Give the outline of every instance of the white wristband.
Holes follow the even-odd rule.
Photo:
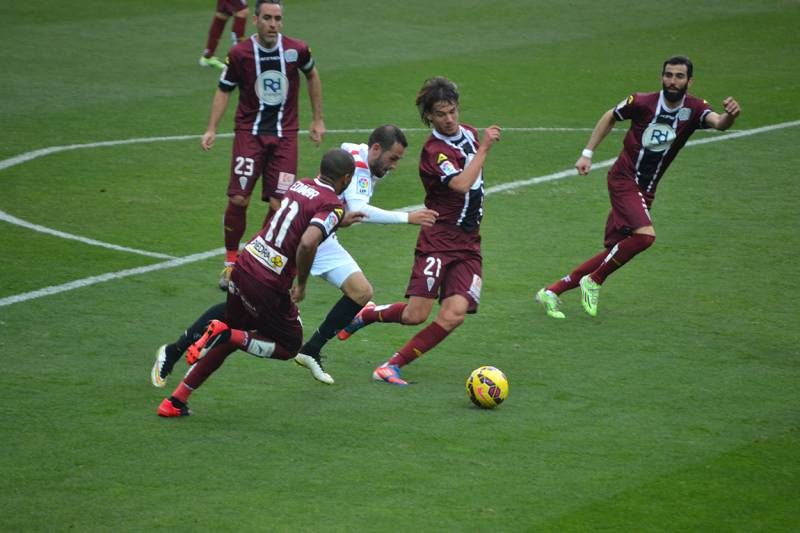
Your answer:
[[[585,157],[591,159],[593,155],[593,150],[586,148],[584,148],[581,153],[582,157]]]

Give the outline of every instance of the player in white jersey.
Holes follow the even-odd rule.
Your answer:
[[[335,380],[322,368],[320,352],[323,346],[345,326],[350,323],[355,316],[372,298],[373,288],[359,266],[350,254],[339,242],[334,233],[319,245],[310,274],[321,277],[340,289],[343,294],[311,337],[301,348],[294,361],[310,370],[315,379],[331,385]],[[340,196],[348,212],[359,211],[367,215],[363,222],[384,224],[401,223],[430,226],[436,222],[438,215],[436,211],[424,208],[410,212],[384,210],[369,204],[376,184],[395,168],[405,152],[408,143],[401,129],[393,125],[385,125],[377,128],[372,132],[366,144],[343,143],[341,148],[352,154],[356,165],[351,184]],[[176,362],[190,345],[199,339],[211,319],[223,320],[225,305],[219,304],[212,307],[192,325],[184,331],[176,341],[159,347],[151,375],[154,386],[163,387]]]
[[[323,346],[341,329],[350,322],[361,309],[372,298],[373,288],[355,260],[333,234],[319,246],[312,267],[311,274],[322,278],[339,288],[344,295],[333,307],[312,336],[301,348],[294,361],[308,368],[317,380],[331,385],[335,380],[322,368],[320,352]],[[348,211],[362,211],[368,216],[362,222],[384,224],[410,224],[430,226],[435,223],[438,212],[425,208],[410,212],[384,210],[369,204],[377,183],[396,167],[405,152],[407,141],[401,129],[393,125],[383,125],[373,130],[366,144],[342,143],[341,148],[352,154],[357,165],[351,183],[341,196]]]

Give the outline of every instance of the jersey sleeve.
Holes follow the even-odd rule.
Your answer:
[[[333,233],[341,222],[344,215],[344,207],[339,203],[327,203],[317,210],[308,224],[318,227],[323,232],[323,240]]]
[[[226,66],[221,73],[218,84],[219,89],[224,92],[230,92],[236,89],[240,82],[241,76],[240,67],[241,63],[236,56],[229,54],[226,58]]]
[[[298,62],[299,68],[304,74],[308,74],[315,66],[315,61],[307,44],[303,42],[298,49]]]
[[[633,116],[636,103],[636,94],[631,94],[620,102],[615,108],[613,113],[614,117],[617,121],[630,120]]]
[[[463,170],[460,166],[458,160],[445,150],[437,150],[434,146],[431,150],[427,149],[422,153],[420,164],[420,175],[438,179],[441,183],[446,185]]]
[[[706,122],[707,115],[713,111],[709,103],[705,100],[701,100],[698,106],[698,124],[695,126],[699,129],[706,129],[710,127]]]

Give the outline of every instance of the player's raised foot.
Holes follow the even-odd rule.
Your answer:
[[[171,373],[174,362],[171,365],[167,357],[166,349],[167,345],[166,344],[159,347],[157,351],[155,361],[151,370],[151,382],[155,387],[162,388],[166,385],[168,375]]]
[[[164,399],[158,407],[158,416],[165,417],[177,417],[190,416],[192,413],[187,404],[171,396],[171,397]]]
[[[211,320],[202,336],[186,350],[186,361],[191,366],[201,359],[212,349],[221,342],[226,342],[230,337],[230,328],[224,322],[217,320]]]
[[[219,57],[213,56],[209,57],[201,56],[199,62],[200,66],[207,67],[213,67],[221,69],[225,69],[225,63],[218,58]]]
[[[553,318],[561,319],[565,318],[565,314],[560,309],[561,302],[557,295],[548,289],[542,288],[537,293],[535,297],[536,301],[540,303],[544,308],[547,315]]]
[[[233,263],[226,262],[225,265],[220,274],[219,284],[219,288],[223,291],[228,293],[228,289],[230,282],[231,276],[233,268]]]
[[[599,295],[601,285],[592,280],[590,276],[586,275],[581,278],[579,283],[581,292],[581,299],[583,307],[587,314],[593,317],[597,315]]]
[[[348,325],[337,333],[337,337],[341,340],[346,340],[356,332],[367,325],[363,318],[363,313],[368,309],[372,309],[376,307],[376,303],[369,301],[358,313]]]
[[[308,369],[316,380],[326,384],[333,384],[334,380],[324,369],[321,360],[321,355],[314,356],[301,353],[298,353],[294,359],[295,363]]]
[[[380,381],[400,386],[407,386],[408,382],[404,380],[400,377],[399,368],[398,366],[385,363],[378,367],[373,371],[372,378],[376,381]]]

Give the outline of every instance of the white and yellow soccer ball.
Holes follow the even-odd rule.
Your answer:
[[[500,370],[492,366],[483,366],[474,370],[469,376],[466,382],[466,389],[468,396],[473,403],[479,407],[487,409],[491,409],[496,407],[502,403],[507,397],[509,392],[509,386],[508,381],[504,373]]]

